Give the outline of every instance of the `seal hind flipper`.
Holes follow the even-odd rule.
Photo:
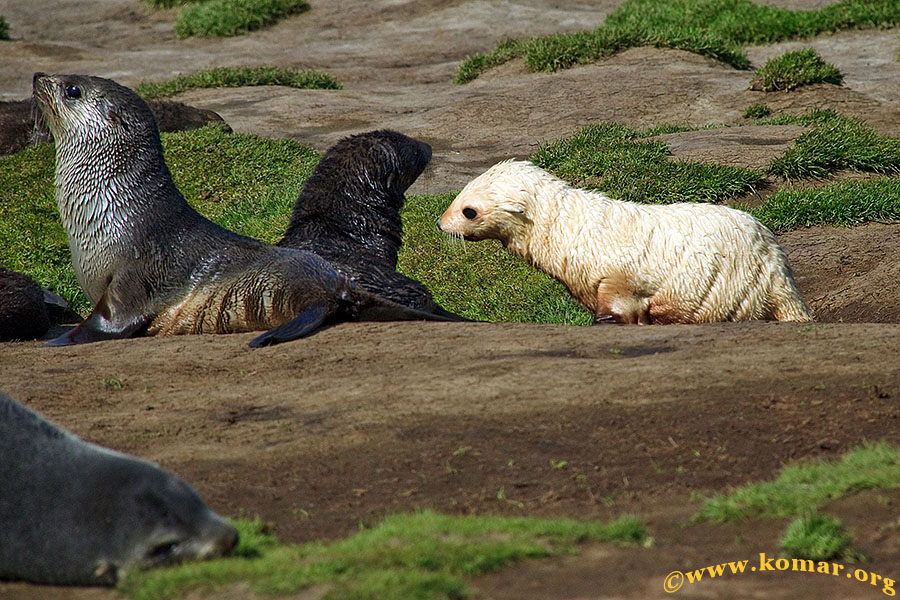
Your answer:
[[[290,321],[278,326],[255,338],[249,343],[249,347],[261,347],[294,340],[311,335],[327,324],[345,320],[360,321],[458,321],[463,319],[451,313],[447,316],[411,308],[373,294],[353,285],[341,301],[340,305],[336,310],[329,302],[318,302],[311,305]]]
[[[327,302],[318,302],[309,306],[298,315],[289,321],[271,329],[250,341],[249,346],[254,348],[266,346],[294,340],[307,336],[316,331],[324,324],[328,316],[334,312]]]
[[[75,327],[44,345],[52,347],[88,343],[116,339],[128,338],[145,328],[151,323],[153,316],[144,314],[131,315],[130,319],[124,319],[113,317],[113,313],[105,293],[89,316]]]

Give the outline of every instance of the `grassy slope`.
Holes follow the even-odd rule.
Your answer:
[[[573,301],[561,285],[505,252],[497,242],[454,243],[442,236],[433,223],[453,198],[446,195],[411,196],[404,211],[404,243],[398,264],[401,271],[424,282],[445,307],[471,318],[492,321],[519,321],[588,324],[591,317]],[[199,130],[163,135],[166,156],[177,186],[200,212],[229,229],[270,242],[277,241],[285,228],[297,193],[319,157],[316,153],[289,140],[275,141],[254,136],[227,134],[214,126]],[[795,122],[811,126],[784,157],[770,166],[770,174],[794,178],[826,176],[838,169],[854,169],[895,176],[834,184],[807,190],[783,189],[752,212],[772,229],[781,230],[822,223],[849,225],[872,220],[900,220],[900,140],[878,135],[858,122],[825,110],[798,117],[782,117],[762,123]],[[603,189],[614,197],[645,202],[707,201],[726,202],[753,188],[765,174],[745,169],[669,161],[663,145],[644,138],[673,128],[634,130],[618,125],[598,125],[539,150],[532,160],[579,186]],[[53,199],[53,148],[45,144],[0,160],[0,263],[33,276],[44,285],[56,288],[78,311],[90,309],[72,274],[67,245]]]
[[[868,444],[847,453],[838,461],[817,461],[790,465],[783,468],[775,479],[765,482],[751,483],[725,494],[720,494],[706,500],[695,518],[699,520],[734,521],[749,518],[774,518],[800,516],[814,513],[830,501],[861,490],[872,489],[890,490],[900,488],[900,449],[885,443]]]
[[[205,0],[201,2],[187,2],[179,9],[175,24],[175,34],[180,37],[201,36],[205,37],[218,36],[233,36],[264,28],[287,16],[309,10],[309,4],[303,0]]]
[[[285,86],[300,89],[341,89],[341,84],[329,75],[311,70],[301,71],[271,67],[259,66],[257,67],[221,67],[179,76],[163,82],[144,82],[135,87],[135,91],[146,99],[152,99],[168,97],[183,93],[191,89],[275,85]]]
[[[599,60],[631,47],[648,46],[683,49],[716,59],[741,69],[748,69],[750,64],[742,49],[742,45],[770,43],[787,39],[799,39],[847,28],[865,28],[895,26],[900,24],[900,4],[894,0],[846,0],[812,11],[792,11],[766,5],[758,5],[746,0],[627,0],[609,15],[604,24],[592,31],[501,41],[490,53],[471,56],[461,64],[455,77],[455,83],[466,83],[488,69],[520,56],[531,71],[552,71]]]

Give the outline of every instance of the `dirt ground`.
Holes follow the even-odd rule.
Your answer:
[[[246,347],[252,335],[133,339],[71,348],[43,348],[38,341],[0,346],[0,389],[88,440],[154,460],[194,484],[215,510],[225,515],[260,515],[273,523],[280,538],[292,542],[341,537],[390,513],[428,507],[442,511],[603,518],[634,512],[645,518],[655,540],[650,548],[585,547],[579,556],[529,562],[471,582],[487,599],[661,598],[667,573],[776,553],[785,520],[720,525],[689,522],[699,504],[691,498],[770,476],[789,460],[836,456],[865,440],[900,440],[900,224],[872,224],[854,228],[811,228],[778,236],[788,251],[798,283],[821,322],[811,325],[769,323],[593,328],[494,323],[458,324],[413,323],[341,324],[300,342],[255,351]],[[215,66],[264,64],[324,70],[344,82],[341,91],[305,91],[280,88],[193,91],[176,99],[220,113],[236,131],[293,138],[321,150],[347,134],[389,126],[432,143],[434,163],[411,192],[451,192],[501,158],[528,156],[539,145],[601,120],[643,126],[667,122],[741,124],[743,109],[757,101],[783,111],[827,106],[862,118],[884,134],[900,135],[899,30],[852,31],[796,43],[747,49],[756,66],[789,48],[810,45],[845,74],[845,84],[771,95],[747,90],[751,75],[681,51],[633,48],[604,62],[553,74],[531,74],[513,62],[464,87],[450,83],[456,64],[469,53],[489,50],[498,38],[583,29],[598,25],[618,2],[443,0],[311,0],[312,9],[264,31],[228,40],[176,40],[172,34],[174,11],[149,12],[137,0],[0,0],[14,40],[0,43],[0,100],[26,98],[34,71],[91,73],[131,84]],[[882,587],[845,578],[796,573],[753,573],[683,586],[682,598],[876,598]],[[843,519],[868,560],[855,567],[900,580],[900,492],[859,494],[833,503],[825,510]],[[751,148],[776,155],[797,131],[736,134],[688,141],[715,161],[732,162]],[[0,583],[0,598],[108,600],[116,592],[94,589],[73,590]],[[828,2],[769,2],[793,8],[811,8]]]

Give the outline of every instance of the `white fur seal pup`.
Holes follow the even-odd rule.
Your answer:
[[[108,79],[76,75],[34,75],[34,97],[56,141],[56,198],[64,227],[68,235],[75,274],[94,307],[88,319],[50,344],[62,345],[141,335],[243,332],[270,329],[252,341],[251,346],[268,345],[309,335],[327,323],[344,320],[449,320],[441,316],[401,306],[360,289],[325,260],[309,251],[269,246],[216,225],[190,207],[174,184],[163,156],[158,130],[151,110],[135,92]]]
[[[470,240],[499,239],[510,253],[524,257],[535,267],[564,283],[577,301],[592,311],[595,323],[693,323],[763,319],[787,321],[808,321],[812,318],[795,285],[788,260],[771,231],[746,212],[712,204],[688,203],[665,205],[645,205],[614,200],[602,194],[573,188],[557,177],[527,161],[502,161],[467,184],[443,214],[438,225],[443,232]]]
[[[151,463],[83,441],[68,432],[59,429],[0,392],[0,578],[58,585],[112,585],[129,570],[172,564],[186,560],[218,557],[227,553],[237,544],[238,532],[205,506],[199,495],[183,481]]]

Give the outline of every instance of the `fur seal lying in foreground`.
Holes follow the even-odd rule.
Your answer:
[[[771,231],[746,212],[712,204],[692,203],[665,205],[638,204],[614,200],[600,193],[577,189],[527,161],[505,161],[496,165],[467,184],[440,218],[439,228],[447,234],[471,240],[499,239],[510,253],[525,257],[533,266],[564,283],[577,301],[594,313],[594,323],[692,323],[762,319],[808,322],[812,318],[796,287],[788,260]]]
[[[205,506],[201,498],[188,484],[151,463],[83,441],[68,432],[59,429],[0,392],[0,570],[0,578],[58,585],[112,585],[131,568],[146,568],[224,555],[237,544],[238,532]]]
[[[432,156],[431,147],[426,143],[390,130],[379,130],[351,136],[341,140],[327,151],[304,186],[293,209],[290,225],[278,245],[311,251],[330,261],[338,271],[352,278],[365,289],[403,305],[444,316],[460,318],[438,305],[424,284],[396,272],[398,254],[402,241],[402,223],[400,211],[405,201],[405,193],[427,166]]]
[[[307,251],[269,246],[216,225],[192,209],[175,186],[165,161],[154,117],[144,101],[131,90],[108,79],[76,75],[48,75],[34,74],[34,96],[56,141],[56,198],[64,227],[68,235],[75,274],[95,309],[88,318],[74,329],[54,340],[52,346],[134,336],[241,332],[270,329],[252,341],[251,346],[268,345],[309,335],[326,323],[343,320],[444,320],[448,318],[401,306],[360,289],[320,257]]]

